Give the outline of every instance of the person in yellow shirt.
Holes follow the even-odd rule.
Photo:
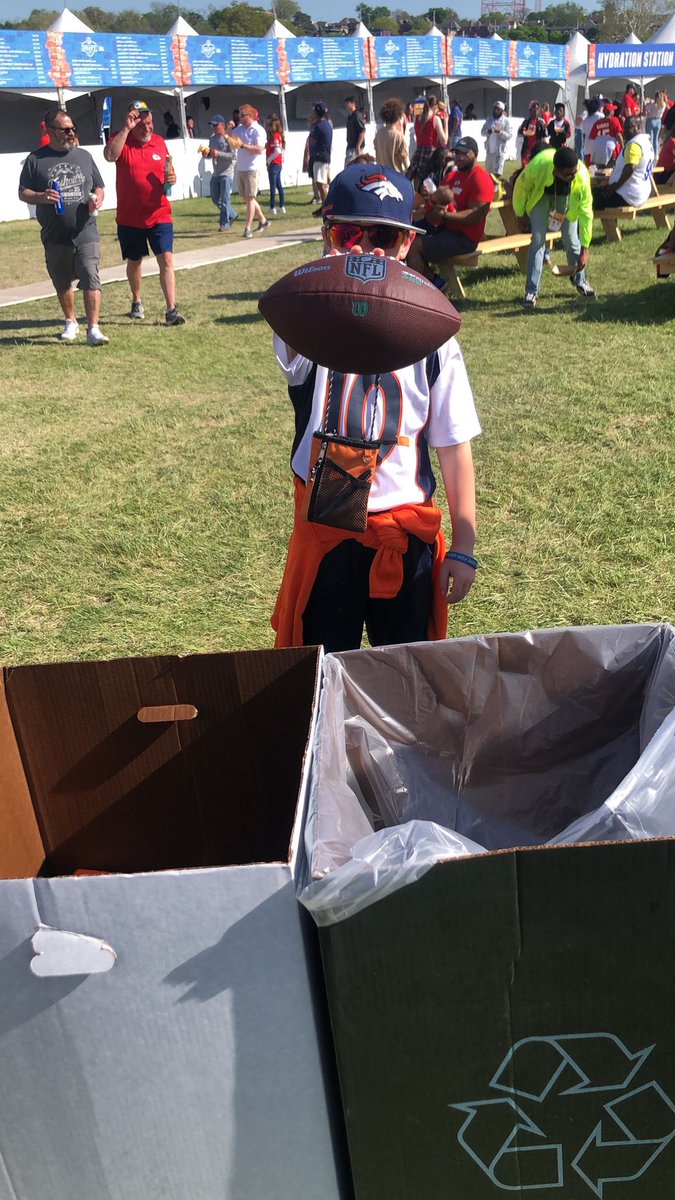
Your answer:
[[[520,172],[514,186],[512,201],[514,211],[523,230],[530,226],[532,235],[528,256],[526,290],[524,305],[525,311],[531,311],[536,307],[544,262],[547,232],[560,231],[570,267],[574,268],[571,279],[579,294],[586,299],[596,299],[596,292],[586,278],[593,223],[593,203],[589,171],[570,147],[541,150]]]

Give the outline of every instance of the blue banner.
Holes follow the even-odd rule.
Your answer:
[[[454,37],[451,42],[451,48],[450,75],[454,77],[471,77],[479,75],[478,63],[480,38],[463,38]]]
[[[353,38],[302,38],[280,39],[278,46],[278,72],[274,82],[293,83],[361,80],[367,77],[367,45],[363,39]]]
[[[565,46],[542,43],[533,43],[517,41],[510,44],[516,48],[516,73],[514,77],[520,79],[564,79],[567,74],[567,52]]]
[[[477,76],[482,77],[507,78],[509,73],[509,42],[488,38],[478,38],[478,65]]]
[[[115,42],[118,77],[120,85],[148,87],[161,86],[175,87],[180,81],[180,64],[177,54],[171,57],[170,38],[151,35],[117,34],[112,36]]]
[[[229,38],[205,36],[179,39],[185,43],[182,76],[185,82],[195,86],[219,86],[233,84],[231,47]],[[178,51],[180,55],[180,45]]]
[[[70,72],[70,86],[74,88],[97,88],[120,83],[117,60],[115,35],[109,34],[100,34],[64,33],[62,43],[63,50]]]
[[[404,36],[400,37],[378,37],[371,39],[370,63],[372,79],[421,77],[432,78],[439,77],[443,74],[442,45],[445,39],[433,36]]]
[[[563,79],[567,73],[567,52],[565,46],[472,38],[421,36],[361,38],[234,38],[202,36],[0,31],[0,88],[71,88],[89,90],[118,86],[159,88],[295,84],[386,79],[486,77],[521,79]],[[598,74],[625,74],[629,65],[632,73],[667,71],[675,64],[675,46],[649,47],[598,47]],[[594,46],[589,47],[589,70],[595,68]]]
[[[30,31],[0,31],[0,87],[25,89],[55,86],[49,73],[50,65],[46,50],[46,34]]]
[[[633,77],[640,77],[644,75],[663,75],[675,73],[675,44],[634,45],[628,44],[590,44],[588,55],[588,74],[591,79],[610,76]]]

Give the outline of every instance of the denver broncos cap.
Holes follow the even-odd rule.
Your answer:
[[[322,212],[325,222],[361,222],[375,224],[389,225],[423,234],[425,230],[411,223],[414,200],[414,189],[408,178],[389,167],[375,163],[351,164],[334,178],[329,188]]]

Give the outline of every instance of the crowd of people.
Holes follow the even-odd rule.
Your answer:
[[[485,143],[485,166],[480,166],[477,140],[462,134],[462,121],[477,116],[471,105],[465,113],[454,98],[447,105],[430,94],[407,102],[389,97],[381,107],[372,153],[368,153],[366,115],[354,96],[345,96],[346,152],[340,168],[366,160],[407,176],[414,188],[414,217],[426,236],[413,242],[408,262],[442,289],[447,283],[435,266],[452,257],[471,253],[483,239],[488,212],[496,194],[510,196],[521,230],[531,234],[524,306],[527,311],[536,307],[545,262],[551,262],[546,235],[560,231],[573,286],[588,300],[596,295],[586,276],[594,213],[626,205],[639,208],[649,196],[653,179],[666,183],[675,172],[675,106],[663,90],[641,102],[632,83],[620,98],[590,97],[573,125],[561,101],[550,108],[532,99],[527,116],[515,130],[502,101],[496,100],[480,131]],[[61,340],[72,341],[79,335],[71,280],[77,279],[84,296],[88,344],[99,347],[109,340],[100,328],[100,246],[96,217],[104,196],[102,177],[89,153],[78,145],[76,127],[66,110],[55,109],[46,114],[39,148],[26,159],[20,177],[19,198],[36,207],[47,264],[65,319]],[[170,112],[164,112],[165,136],[155,132],[153,115],[145,101],[132,102],[120,129],[109,136],[103,157],[116,166],[118,239],[131,293],[130,319],[143,320],[142,262],[150,252],[157,257],[167,325],[182,325],[185,319],[177,306],[170,191],[176,177],[167,143],[177,128]],[[210,196],[218,212],[218,232],[228,233],[242,214],[245,239],[270,228],[270,216],[286,213],[283,177],[285,134],[279,114],[270,112],[263,126],[253,105],[243,104],[227,118],[219,112],[210,117],[211,137],[198,151],[211,161]],[[333,126],[327,104],[316,100],[309,117],[303,164],[312,184],[313,216],[322,218],[333,174]],[[506,156],[515,132],[520,140],[520,167],[508,180],[504,178]],[[265,214],[258,199],[264,170],[269,184],[269,212]],[[245,212],[238,213],[232,203],[235,175]],[[662,249],[670,254],[675,248],[675,239],[669,238]]]

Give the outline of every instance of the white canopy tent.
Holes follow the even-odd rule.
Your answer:
[[[675,12],[651,37],[647,39],[645,44],[675,44]],[[671,75],[644,77],[640,80],[643,89],[651,84],[658,84],[653,90],[660,90],[665,89],[671,92],[675,89],[675,75]]]

